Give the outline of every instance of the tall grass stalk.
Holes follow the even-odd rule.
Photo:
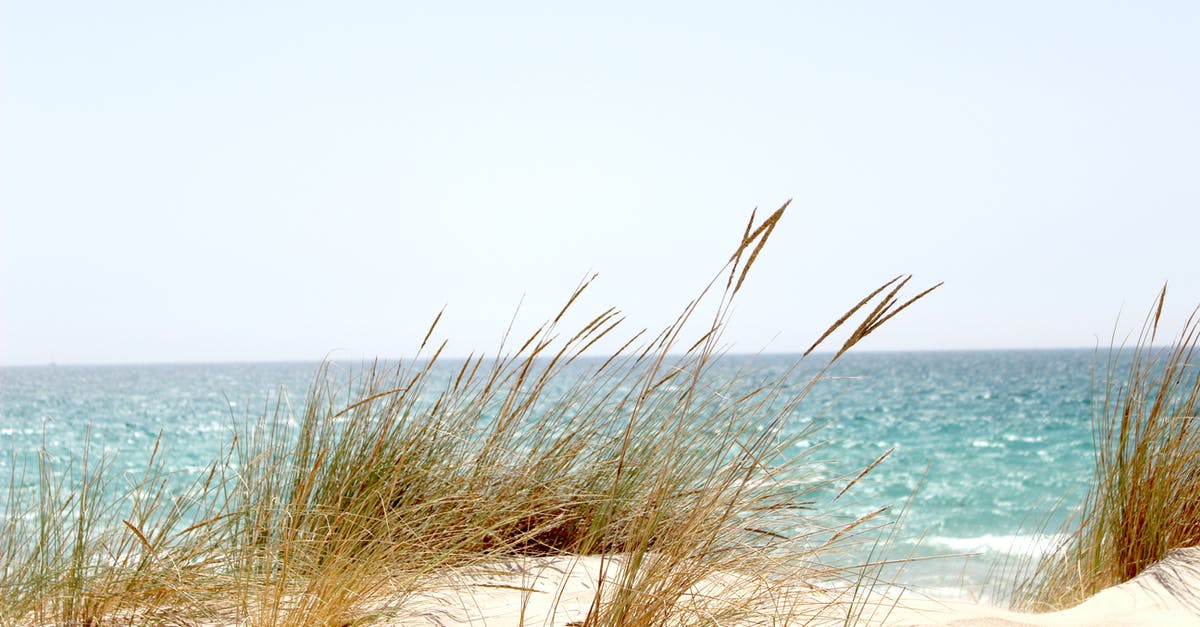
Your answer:
[[[789,373],[767,381],[747,370],[728,377],[714,369],[723,353],[721,336],[733,302],[787,205],[757,224],[753,215],[722,272],[659,334],[633,333],[606,359],[584,359],[588,349],[615,336],[624,319],[612,308],[587,317],[575,332],[561,329],[591,282],[584,281],[551,320],[522,336],[511,329],[495,356],[475,355],[454,363],[441,358],[446,344],[435,340],[440,313],[414,358],[389,366],[378,362],[344,375],[330,365],[321,367],[298,413],[284,402],[238,428],[223,456],[188,489],[175,494],[157,455],[140,481],[115,500],[97,500],[112,479],[105,467],[87,467],[80,483],[68,485],[44,465],[34,525],[42,539],[31,547],[20,540],[30,520],[14,473],[0,545],[0,616],[7,622],[101,624],[175,618],[255,625],[343,625],[403,615],[405,599],[446,581],[445,573],[530,556],[605,556],[586,625],[635,625],[765,619],[778,624],[821,617],[850,620],[874,565],[838,563],[854,547],[876,542],[887,508],[853,519],[840,512],[838,498],[866,472],[832,476],[794,446],[816,428],[797,433],[788,422],[814,380],[799,394],[788,388]],[[896,278],[868,295],[820,337],[850,325],[836,358],[929,290],[901,300],[907,279]]]
[[[1164,285],[1133,348],[1114,347],[1102,375],[1103,400],[1094,414],[1095,473],[1088,495],[1078,515],[1064,529],[1065,542],[1058,551],[1038,564],[1031,577],[1015,590],[1017,603],[1036,609],[1056,609],[1073,605],[1105,588],[1128,581],[1165,556],[1170,549],[1200,545],[1200,352],[1200,309],[1195,310],[1167,348],[1157,345],[1167,289]]]

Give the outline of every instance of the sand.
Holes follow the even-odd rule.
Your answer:
[[[558,557],[517,560],[445,574],[434,586],[391,607],[380,607],[381,615],[390,615],[385,624],[398,625],[478,626],[501,627],[521,625],[580,625],[594,599],[602,560],[597,557],[564,558]],[[906,592],[897,598],[877,597],[859,606],[854,623],[871,626],[899,625],[994,626],[1035,625],[1039,626],[1132,625],[1168,626],[1200,625],[1200,547],[1175,550],[1168,557],[1133,580],[1101,592],[1074,608],[1046,614],[1025,614],[965,601],[944,601]],[[821,599],[812,597],[810,619],[813,624],[843,624],[844,613],[821,613]],[[719,598],[721,588],[731,582],[708,582],[709,590],[696,589],[694,601]],[[609,562],[609,579],[614,567],[621,562]],[[770,624],[768,614],[763,614],[764,622],[752,624]],[[801,602],[801,612],[809,611]]]

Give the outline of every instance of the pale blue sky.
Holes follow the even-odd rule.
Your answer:
[[[529,325],[551,311],[589,269],[601,274],[585,309],[616,305],[628,314],[630,329],[665,325],[719,266],[753,206],[768,210],[795,198],[742,298],[727,338],[739,352],[801,350],[844,308],[877,283],[903,272],[946,287],[862,346],[878,350],[1090,346],[1109,335],[1118,316],[1139,321],[1163,280],[1170,280],[1174,323],[1200,301],[1200,37],[1200,5],[1190,2],[956,2],[602,3],[198,2],[0,2],[0,364],[263,360],[405,355],[443,304],[452,354],[492,349],[520,300]]]

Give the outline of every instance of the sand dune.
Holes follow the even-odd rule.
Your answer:
[[[1081,604],[1070,609],[1042,614],[1030,614],[1011,612],[968,603],[942,603],[929,599],[906,599],[887,624],[902,625],[1035,625],[1040,626],[1113,625],[1147,625],[1161,627],[1180,625],[1200,625],[1200,547],[1173,550],[1166,559],[1150,568],[1131,581],[1102,591]]]
[[[581,624],[594,599],[602,560],[593,556],[574,558],[531,558],[448,573],[429,589],[389,607],[379,607],[392,625],[487,626],[543,625],[566,626]],[[1177,550],[1132,581],[1103,591],[1076,607],[1046,614],[1020,613],[966,601],[945,601],[908,593],[896,598],[878,597],[856,607],[855,624],[881,626],[941,625],[946,626],[1094,626],[1147,625],[1158,627],[1200,625],[1200,547]],[[806,593],[805,599],[776,600],[816,624],[843,624],[846,610],[822,611],[822,602],[830,599]],[[724,587],[737,585],[733,577],[728,581],[714,581],[698,587],[691,602],[716,608]],[[609,579],[620,558],[608,562]],[[762,619],[769,619],[769,608],[763,608]]]

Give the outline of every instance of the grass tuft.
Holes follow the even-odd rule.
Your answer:
[[[715,368],[723,353],[721,337],[732,303],[787,204],[756,226],[752,217],[727,264],[678,318],[655,336],[636,331],[605,359],[586,358],[584,353],[619,330],[623,318],[612,308],[591,316],[573,333],[559,328],[593,279],[585,279],[547,323],[497,351],[455,362],[441,358],[445,343],[436,341],[439,312],[414,358],[391,365],[376,362],[346,373],[328,363],[319,370],[299,412],[280,399],[273,410],[241,424],[221,457],[192,485],[177,487],[156,452],[140,481],[121,490],[104,460],[94,464],[85,449],[79,471],[58,469],[44,452],[32,494],[14,470],[0,541],[0,618],[16,624],[183,622],[268,625],[345,625],[404,618],[406,604],[453,574],[531,558],[599,556],[596,594],[584,626],[767,620],[779,624],[822,617],[850,619],[879,572],[872,564],[840,563],[856,547],[878,543],[884,509],[854,519],[839,515],[837,499],[880,463],[843,477],[830,477],[793,446],[814,431],[796,432],[787,424],[804,395],[788,389],[788,373],[766,381],[748,369],[730,377]],[[898,295],[906,280],[888,282],[835,323],[822,340],[864,306],[868,314],[833,359],[929,290],[903,302]],[[713,323],[693,338],[688,323],[708,308]]]
[[[1155,302],[1133,349],[1113,347],[1102,375],[1103,402],[1098,402],[1093,422],[1096,455],[1094,479],[1080,513],[1063,529],[1064,542],[1057,552],[1036,565],[1031,576],[1015,589],[1015,602],[1031,609],[1058,609],[1076,604],[1102,589],[1128,581],[1164,557],[1172,549],[1200,545],[1200,352],[1200,309],[1195,310],[1167,348],[1157,345],[1166,293],[1165,285]]]

